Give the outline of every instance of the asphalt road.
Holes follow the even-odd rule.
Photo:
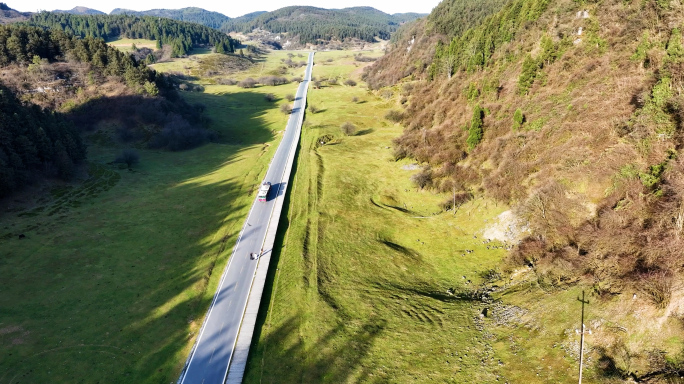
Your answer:
[[[297,147],[291,144],[299,139],[296,128],[306,105],[303,95],[311,76],[313,54],[310,52],[304,80],[299,86],[285,133],[270,165],[264,180],[272,184],[266,202],[259,202],[255,200],[232,254],[221,281],[181,380],[181,384],[222,384],[225,380],[232,355],[258,261],[250,259],[250,252],[260,252],[270,220],[276,220],[280,218],[271,216],[276,196],[283,193],[286,180],[282,180],[289,152]],[[270,248],[263,252],[271,252]]]

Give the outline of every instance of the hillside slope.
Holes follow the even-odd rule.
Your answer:
[[[0,3],[0,24],[5,24],[13,22],[22,21],[27,20],[32,14],[28,12],[19,12],[11,8],[5,3]]]
[[[0,197],[33,183],[43,176],[69,179],[77,173],[75,165],[84,160],[86,152],[79,133],[96,131],[101,140],[143,144],[153,148],[179,150],[197,146],[207,141],[210,136],[203,128],[199,109],[192,107],[180,98],[171,79],[150,69],[142,62],[106,44],[103,40],[90,37],[80,38],[65,33],[17,24],[0,27],[0,104],[0,138]],[[20,41],[31,41],[33,44],[19,44]]]
[[[396,44],[394,50],[364,74],[373,88],[389,87],[383,94],[396,94],[401,109],[389,117],[405,125],[404,134],[395,141],[395,158],[411,157],[424,165],[423,170],[414,180],[418,187],[465,198],[487,196],[509,205],[529,233],[509,254],[508,271],[528,265],[535,272],[535,283],[547,289],[563,289],[578,284],[589,287],[600,301],[607,303],[623,292],[646,298],[639,330],[645,323],[676,317],[684,308],[681,298],[682,264],[682,235],[684,231],[684,159],[679,155],[683,145],[684,97],[684,51],[682,44],[683,5],[675,1],[608,1],[582,4],[566,0],[513,0],[478,24],[466,28],[457,20],[447,20],[434,13]],[[653,380],[677,373],[678,348],[668,348],[657,332],[641,330],[628,337],[653,339],[647,346],[625,339],[620,344],[633,353],[632,366],[620,363],[612,344],[619,341],[614,335],[597,342],[612,363],[602,367],[618,376]],[[675,365],[647,361],[649,347],[662,351]],[[616,307],[612,316],[628,315]],[[451,210],[451,198],[443,205]]]

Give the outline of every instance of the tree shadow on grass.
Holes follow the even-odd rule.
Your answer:
[[[207,138],[214,136],[211,140],[219,143],[245,146],[273,141],[273,131],[264,124],[263,119],[268,110],[272,110],[278,107],[271,102],[267,101],[262,93],[246,91],[218,95],[206,93],[184,93],[182,99],[171,101],[160,98],[153,98],[131,95],[95,99],[87,102],[70,111],[67,115],[76,125],[86,131],[96,131],[103,121],[116,130],[102,133],[110,136],[109,142],[136,143],[143,147],[153,143],[155,138],[163,129],[170,128],[183,130],[188,134],[179,136],[178,140],[186,140],[192,142],[187,145],[180,145],[180,149],[196,147],[207,142]],[[206,127],[213,135],[199,137]]]
[[[308,342],[299,336],[302,326],[300,320],[303,314],[296,314],[277,326],[266,338],[262,339],[254,351],[250,351],[250,357],[243,383],[292,383],[296,382],[313,383],[329,382],[334,383],[347,382],[354,377],[368,377],[370,372],[362,366],[376,338],[380,336],[387,325],[383,319],[369,319],[359,326],[351,327],[340,324],[329,330],[316,340]]]
[[[278,383],[301,382],[311,383],[328,382],[347,382],[354,374],[358,377],[368,377],[370,372],[360,368],[374,341],[386,327],[386,320],[378,318],[369,319],[360,326],[352,329],[341,324],[329,330],[317,340],[307,343],[300,339],[302,313],[295,315],[279,324],[274,331],[266,331],[269,326],[266,323],[269,308],[273,295],[277,270],[285,243],[285,236],[289,227],[289,220],[291,196],[289,192],[285,198],[266,281],[257,318],[254,335],[243,383]],[[292,185],[298,166],[300,146],[298,144],[289,184]],[[262,338],[265,331],[268,335]]]
[[[0,240],[2,294],[0,298],[0,307],[12,309],[0,311],[0,345],[4,346],[0,360],[0,382],[95,382],[122,383],[175,382],[210,304],[220,275],[233,247],[253,198],[251,178],[256,182],[261,169],[245,169],[244,174],[233,173],[230,178],[217,176],[228,167],[239,167],[248,146],[272,140],[274,134],[262,116],[271,105],[259,94],[242,92],[229,98],[238,98],[246,107],[211,113],[227,115],[212,122],[228,145],[209,144],[189,151],[175,152],[142,150],[138,173],[120,172],[121,178],[109,189],[96,196],[84,196],[78,204],[52,216],[42,213],[32,217],[20,217],[19,225],[29,225],[30,242],[12,238]],[[92,146],[90,150],[91,161],[105,167],[110,148]],[[227,96],[207,95],[199,98],[211,108],[220,108]],[[16,215],[6,215],[0,221],[1,226],[14,224]],[[3,330],[10,325],[15,332]]]

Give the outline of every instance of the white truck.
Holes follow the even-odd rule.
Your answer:
[[[261,186],[258,193],[257,197],[259,202],[264,202],[267,200],[267,196],[271,186],[271,182],[264,182]]]

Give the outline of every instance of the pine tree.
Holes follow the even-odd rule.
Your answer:
[[[524,115],[520,108],[517,108],[513,116],[513,123],[514,121],[513,129],[515,130],[519,129],[522,125],[524,121]]]
[[[527,94],[535,79],[537,74],[537,71],[539,67],[537,61],[529,55],[527,55],[523,63],[522,70],[518,82],[518,93],[522,95]]]
[[[481,142],[483,135],[483,111],[479,105],[474,106],[473,115],[471,119],[471,124],[469,130],[469,135],[466,142],[468,146],[469,150],[471,150]]]

